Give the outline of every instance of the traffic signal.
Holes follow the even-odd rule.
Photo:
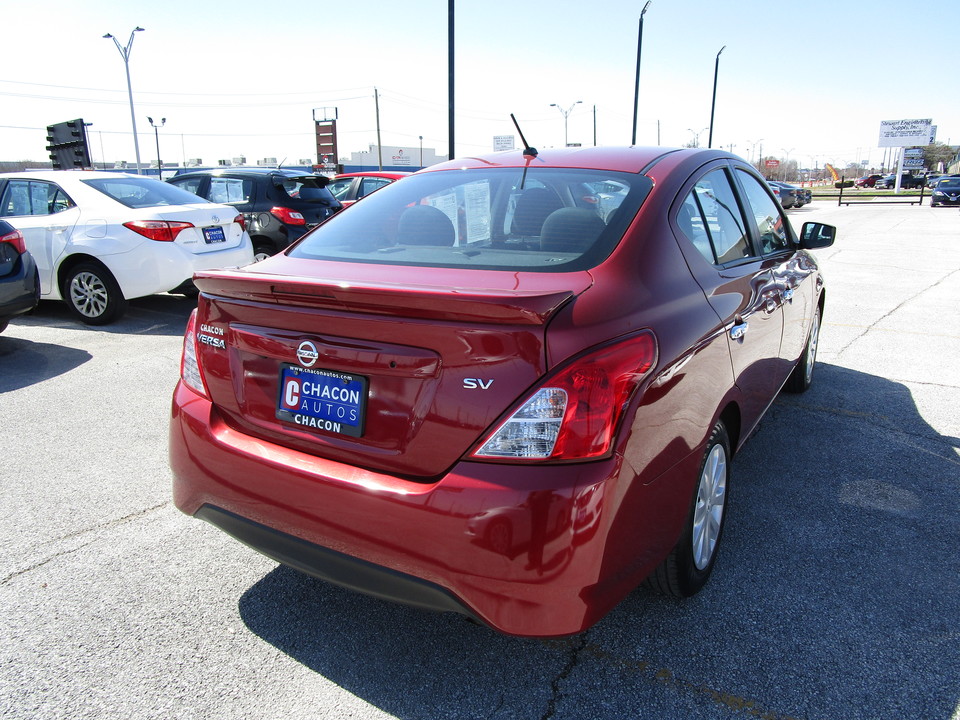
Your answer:
[[[71,169],[92,167],[84,129],[84,123],[82,118],[55,124],[47,127],[47,146],[54,169]]]

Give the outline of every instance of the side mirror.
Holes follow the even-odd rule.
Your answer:
[[[800,249],[817,249],[829,247],[833,244],[836,236],[836,228],[831,225],[814,222],[807,222],[803,224],[800,240]]]

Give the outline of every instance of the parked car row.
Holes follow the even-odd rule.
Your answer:
[[[900,185],[901,189],[918,189],[923,187],[925,183],[924,177],[914,175],[909,173],[903,173],[900,177]],[[874,187],[877,189],[892,189],[896,187],[897,178],[896,174],[888,174],[876,180]]]
[[[27,298],[63,300],[78,319],[90,325],[107,324],[123,316],[128,300],[160,292],[196,294],[192,279],[196,271],[214,268],[239,267],[282,251],[310,230],[342,209],[343,205],[329,190],[330,178],[290,170],[258,168],[184,172],[166,182],[138,175],[81,171],[42,171],[0,174],[0,284],[0,331],[13,315],[33,309]],[[377,173],[368,185],[358,173],[348,176],[336,186],[349,192],[351,202],[404,175],[400,173]]]
[[[769,180],[767,182],[773,190],[781,205],[784,209],[799,208],[812,201],[812,190],[805,188],[801,188],[785,182]]]

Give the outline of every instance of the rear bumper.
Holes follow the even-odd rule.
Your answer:
[[[252,438],[227,426],[210,402],[180,384],[175,391],[169,443],[175,502],[180,511],[208,521],[275,560],[355,590],[419,607],[467,614],[503,633],[528,636],[558,636],[580,632],[601,618],[662,560],[675,539],[656,513],[644,518],[634,512],[663,483],[642,486],[619,456],[601,462],[521,468],[499,464],[461,462],[434,483],[419,483],[330,461]],[[626,504],[631,508],[630,518],[617,511]]]
[[[342,553],[307,542],[297,537],[254,522],[211,505],[203,505],[194,516],[214,525],[230,535],[274,560],[308,574],[352,590],[383,599],[435,611],[450,611],[472,616],[468,607],[444,588],[411,575],[390,570]]]

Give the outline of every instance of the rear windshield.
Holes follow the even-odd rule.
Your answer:
[[[105,194],[113,199],[130,208],[137,208],[208,203],[208,201],[171,184],[150,178],[117,176],[117,178],[93,179],[81,180],[86,184]]]
[[[543,168],[485,168],[419,173],[387,186],[320,226],[287,252],[292,257],[399,265],[555,272],[590,268],[607,256],[619,241],[652,186],[645,176],[610,171]]]
[[[296,199],[328,205],[336,204],[335,198],[327,187],[327,181],[325,177],[304,176],[302,177],[291,177],[280,179],[275,179],[274,184],[291,199]]]

